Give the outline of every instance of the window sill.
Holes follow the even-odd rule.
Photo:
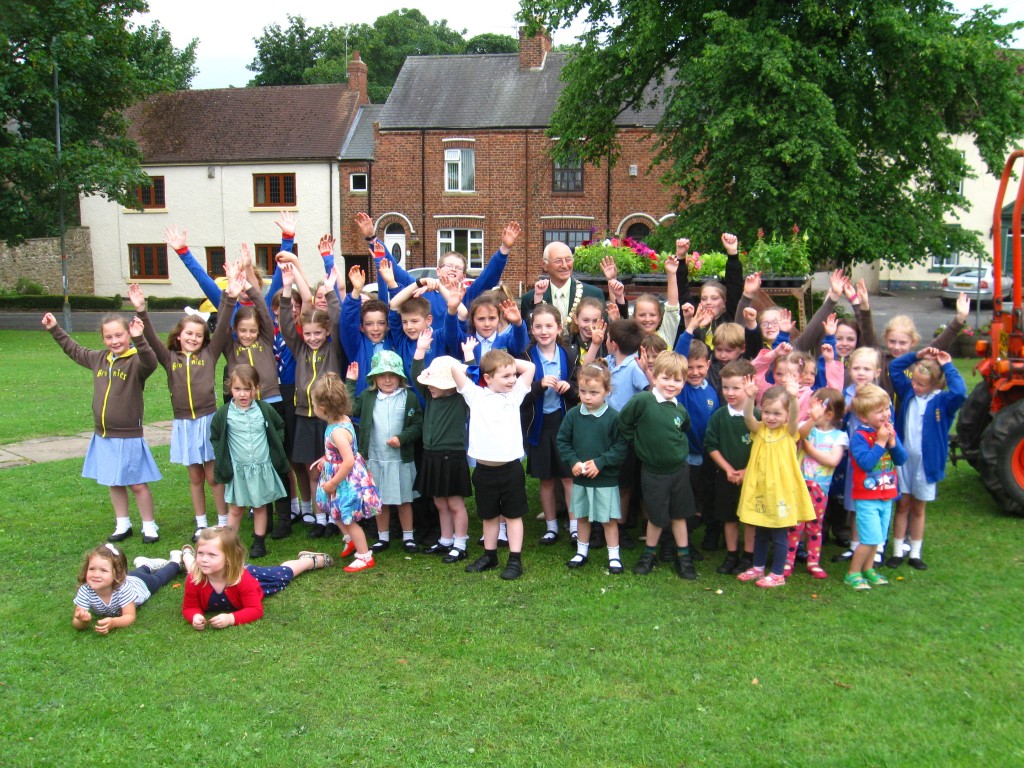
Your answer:
[[[445,196],[459,197],[476,195],[477,194],[476,190],[463,191],[451,190],[447,190],[442,194]]]
[[[128,285],[134,284],[147,285],[169,285],[173,282],[168,278],[128,278],[125,284]]]
[[[300,210],[297,205],[289,206],[284,206],[267,205],[263,206],[253,206],[249,208],[249,212],[261,212],[278,213],[283,211],[296,212]]]
[[[165,214],[169,213],[169,209],[165,207],[161,208],[147,208],[140,210],[128,208],[122,209],[122,213],[127,214]]]
[[[552,190],[552,195],[572,197],[582,197],[586,195],[585,191],[581,189],[582,190]]]

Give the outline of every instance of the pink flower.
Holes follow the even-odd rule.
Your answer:
[[[795,224],[794,224],[792,228],[794,235],[798,234],[800,231],[799,227]]]
[[[759,228],[757,233],[757,237],[760,239],[764,238],[765,233],[763,228]]]

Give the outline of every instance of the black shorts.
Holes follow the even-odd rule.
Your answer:
[[[482,520],[491,520],[503,515],[508,519],[520,519],[528,512],[525,476],[522,464],[518,459],[499,466],[492,466],[477,464],[473,472],[473,485],[475,492],[477,515]]]
[[[324,433],[327,425],[322,419],[300,415],[296,415],[296,428],[291,457],[292,461],[298,464],[310,465],[325,455]]]
[[[295,384],[286,385],[281,383],[280,390],[282,399],[283,413],[279,411],[283,418],[285,423],[285,449],[290,457],[292,449],[294,443],[296,415],[294,402]]]
[[[709,458],[705,457],[703,463],[699,465],[690,465],[690,479],[696,510],[706,520],[711,519],[713,514],[715,490],[715,473],[718,466]]]
[[[676,470],[668,474],[658,474],[651,472],[645,465],[641,470],[641,482],[650,523],[659,528],[668,528],[673,520],[681,520],[695,516],[695,506],[689,479],[689,465],[684,463]]]
[[[742,485],[729,482],[727,474],[715,464],[714,481],[714,499],[712,519],[725,523],[738,523],[737,511],[741,492]]]

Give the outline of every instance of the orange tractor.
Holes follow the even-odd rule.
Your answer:
[[[1024,204],[1024,179],[1020,182],[1012,212],[1011,259],[1013,280],[1012,309],[1006,312],[1003,307],[1003,255],[1002,206],[1016,161],[1024,156],[1024,150],[1016,150],[1009,156],[1002,174],[993,217],[993,312],[990,335],[977,341],[977,354],[983,358],[976,369],[984,378],[970,393],[960,412],[955,439],[951,441],[951,459],[964,458],[979,472],[985,486],[999,505],[1009,513],[1024,515],[1024,310],[1022,306],[1022,248],[1021,215]]]

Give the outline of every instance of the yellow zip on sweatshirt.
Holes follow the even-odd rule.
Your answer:
[[[185,365],[186,371],[186,379],[188,398],[191,416],[193,420],[196,418],[194,408],[194,404],[192,395],[190,371],[191,363],[191,353],[186,353],[186,361]]]
[[[127,358],[137,354],[137,349],[133,347],[127,351],[115,358],[111,352],[107,354],[108,367],[107,386],[104,396],[103,405],[101,415],[102,437],[106,437],[106,430],[105,417],[108,400],[112,383],[114,362],[118,360]]]

